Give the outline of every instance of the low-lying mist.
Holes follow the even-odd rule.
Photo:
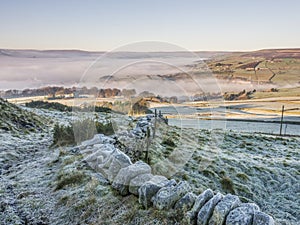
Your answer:
[[[232,91],[269,89],[275,86],[271,84],[260,85],[242,81],[232,81],[216,80],[212,75],[210,71],[202,60],[206,55],[197,56],[196,54],[178,52],[166,53],[135,53],[125,52],[106,54],[99,52],[92,53],[79,51],[22,51],[0,50],[0,75],[1,79],[0,86],[1,90],[15,89],[36,88],[55,85],[69,87],[73,86],[84,87],[82,86],[104,88],[135,89],[139,92],[147,91],[166,96],[181,96],[192,95],[196,93],[222,93]],[[198,65],[197,68],[189,65],[195,65],[196,61]],[[206,57],[211,56],[207,53]]]

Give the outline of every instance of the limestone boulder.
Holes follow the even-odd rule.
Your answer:
[[[213,192],[211,189],[207,189],[197,197],[193,206],[191,210],[186,213],[186,218],[189,224],[196,224],[197,221],[197,217],[198,213],[200,210],[204,205],[209,200],[214,196]]]
[[[97,161],[96,170],[101,173],[104,177],[108,179],[112,182],[115,177],[121,168],[122,168],[126,167],[132,164],[130,159],[126,154],[115,148],[114,149],[114,150],[110,152],[102,150],[102,155],[101,155],[97,157]]]
[[[151,167],[147,164],[141,161],[139,161],[126,167],[121,169],[118,173],[114,180],[112,184],[112,187],[117,190],[118,190],[121,195],[128,195],[129,193],[129,185],[131,180],[139,175],[143,174],[147,174],[151,173]]]
[[[197,221],[197,225],[207,225],[213,213],[215,206],[222,200],[223,196],[221,193],[218,193],[206,203],[205,204],[200,210],[198,214]]]
[[[143,138],[145,135],[145,134],[140,127],[137,127],[130,132],[135,136],[139,138]]]
[[[152,200],[155,207],[160,210],[167,209],[171,209],[179,199],[183,197],[186,193],[190,191],[191,188],[187,181],[182,181],[177,184],[178,185],[173,186],[169,186],[161,188],[153,198]]]
[[[218,203],[214,209],[213,214],[209,221],[209,225],[222,225],[225,223],[227,215],[228,215],[230,211],[237,207],[241,204],[239,197],[231,194],[226,194],[223,199]]]
[[[252,224],[255,225],[275,225],[275,223],[274,219],[270,216],[262,212],[258,211],[254,211],[253,222]]]
[[[138,121],[136,127],[140,127],[141,128],[147,126],[151,125],[150,124],[146,119],[144,120],[142,120]]]
[[[185,212],[191,209],[194,204],[197,197],[194,193],[190,192],[186,194],[183,197],[177,201],[174,207],[174,209],[179,210],[177,211]]]
[[[82,142],[80,146],[81,147],[82,147],[98,144],[114,144],[115,142],[115,140],[114,139],[103,134],[95,134],[93,138]]]
[[[234,225],[238,224],[243,225],[252,225],[252,222],[254,214],[255,211],[259,211],[260,209],[256,204],[252,203],[242,203],[240,206],[232,210],[228,215],[226,219],[226,225]]]
[[[172,186],[176,184],[176,181],[174,180],[169,180],[165,177],[163,176],[155,175],[152,179],[146,182],[138,189],[139,199],[139,203],[143,205],[146,209],[152,205],[152,201],[151,200],[154,195],[162,188],[166,186]]]
[[[129,186],[129,192],[133,194],[138,196],[138,189],[146,182],[152,179],[153,177],[153,175],[149,173],[150,174],[143,174],[139,175],[131,180]]]
[[[110,155],[114,153],[116,149],[115,148],[113,145],[109,144],[99,144],[97,148],[95,149],[93,149],[93,153],[87,155],[84,159],[93,169],[97,169],[97,167],[98,165],[103,163]]]
[[[124,153],[118,150],[117,150],[115,154],[112,154],[112,157],[111,162],[109,165],[109,167],[106,173],[107,177],[109,180],[109,181],[113,182],[115,178],[121,169],[126,167],[132,164],[132,163],[129,157]]]

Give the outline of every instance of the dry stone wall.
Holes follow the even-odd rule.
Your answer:
[[[181,210],[189,224],[206,225],[237,225],[271,225],[275,224],[274,220],[271,216],[261,212],[259,207],[253,203],[241,203],[238,196],[227,194],[215,193],[209,189],[197,196],[191,190],[189,183],[181,180],[178,184],[174,179],[170,180],[163,176],[151,174],[151,167],[147,164],[141,161],[132,163],[129,157],[114,146],[115,139],[101,134],[96,134],[93,139],[85,141],[78,147],[84,156],[84,160],[94,169],[100,173],[107,179],[114,189],[118,191],[122,196],[132,194],[137,196],[141,205],[146,209],[150,207],[154,207],[158,210]],[[130,132],[140,138],[144,138],[148,126],[152,126],[151,117],[146,117],[140,119],[137,123],[137,127]]]

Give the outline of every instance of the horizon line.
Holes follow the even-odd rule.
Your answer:
[[[98,53],[117,52],[143,53],[167,53],[194,52],[194,53],[199,52],[221,52],[236,53],[251,52],[269,50],[300,50],[300,47],[280,47],[278,48],[263,48],[251,50],[197,50],[177,51],[129,51],[116,51],[106,50],[108,51],[102,50],[90,50],[71,48],[61,49],[57,48],[49,49],[44,49],[24,48],[0,48],[0,50],[4,50],[23,51],[39,51],[43,52],[48,51],[76,51],[81,52]]]

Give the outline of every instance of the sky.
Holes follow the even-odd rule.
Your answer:
[[[226,0],[147,0],[34,0],[0,0],[0,48],[17,49],[77,49],[93,51],[109,51],[134,42],[151,41],[158,41],[170,43],[191,51],[216,50],[228,51],[255,50],[269,48],[300,48],[300,0],[294,0]]]

